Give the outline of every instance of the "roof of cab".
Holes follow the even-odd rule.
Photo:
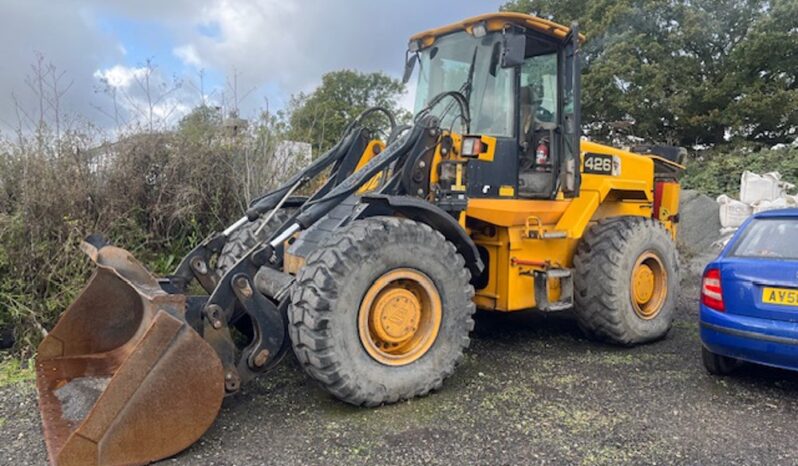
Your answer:
[[[770,210],[761,212],[754,214],[754,218],[782,218],[786,217],[793,218],[798,218],[798,208],[785,208],[787,209]]]
[[[421,32],[411,36],[410,41],[420,40],[425,48],[430,46],[437,37],[453,32],[461,30],[471,31],[472,25],[485,21],[490,31],[500,30],[508,23],[514,24],[541,32],[561,40],[566,38],[570,32],[570,28],[545,19],[530,15],[520,13],[500,12],[476,16],[445,26]],[[585,37],[580,34],[580,41],[584,41]]]

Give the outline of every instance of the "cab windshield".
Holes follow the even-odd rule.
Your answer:
[[[501,34],[492,33],[480,38],[476,38],[465,32],[458,32],[438,38],[433,46],[420,51],[419,77],[416,94],[415,111],[419,111],[425,107],[429,101],[441,93],[449,91],[459,91],[469,98],[471,117],[471,133],[501,137],[514,137],[513,119],[515,112],[513,94],[513,69],[503,69],[498,64],[502,38]],[[447,98],[433,110],[434,114],[441,118],[441,127],[462,133],[465,128],[457,105]]]

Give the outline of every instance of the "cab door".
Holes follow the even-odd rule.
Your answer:
[[[525,59],[520,71],[518,99],[520,103],[519,144],[521,148],[519,168],[519,195],[524,198],[553,199],[561,193],[568,198],[578,196],[580,183],[580,142],[581,138],[579,40],[578,30],[575,26],[571,33],[563,40],[533,31],[528,32]]]

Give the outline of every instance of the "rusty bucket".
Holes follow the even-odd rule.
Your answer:
[[[225,391],[222,364],[214,351],[185,320],[186,296],[165,293],[151,274],[125,250],[111,246],[98,247],[83,242],[83,248],[96,264],[97,268],[89,283],[38,348],[36,364],[37,384],[44,434],[50,462],[55,465],[123,465],[144,464],[174,455],[194,443],[210,426],[218,414]]]

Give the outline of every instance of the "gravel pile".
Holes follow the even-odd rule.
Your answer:
[[[71,421],[80,421],[84,419],[108,384],[110,377],[84,377],[74,379],[54,392],[61,403],[62,407],[62,415],[64,419]]]
[[[722,227],[719,218],[719,204],[713,199],[708,196],[693,190],[684,190],[681,195],[680,206],[680,220],[678,234],[678,241],[680,249],[694,254],[704,254],[710,252],[718,252],[713,244],[721,238],[720,231]]]

